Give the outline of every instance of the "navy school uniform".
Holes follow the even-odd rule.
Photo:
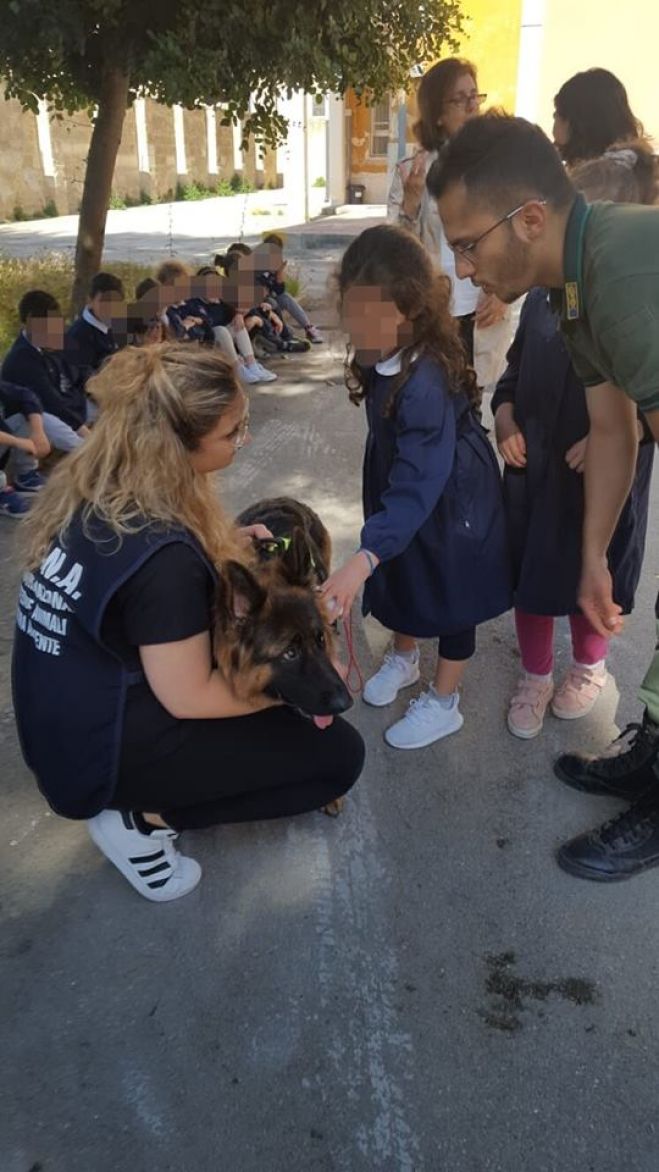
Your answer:
[[[475,418],[463,393],[451,394],[444,371],[435,360],[422,356],[413,364],[410,375],[399,392],[393,413],[385,418],[384,411],[398,367],[394,359],[377,365],[371,373],[365,401],[369,428],[364,461],[363,494],[365,522],[360,544],[382,560],[365,585],[363,611],[374,615],[385,627],[411,636],[426,637],[454,634],[502,614],[511,607],[511,576],[499,468],[487,434]]]
[[[207,303],[198,297],[167,307],[166,316],[169,325],[178,339],[183,340],[211,343],[214,341],[213,328],[207,312]],[[186,317],[199,317],[202,323],[189,326],[183,324]]]
[[[270,271],[261,271],[257,273],[257,281],[261,283],[267,291],[269,297],[276,299],[286,291],[285,281],[278,281],[274,273]]]
[[[210,324],[211,329],[217,326],[228,326],[233,320],[236,314],[236,310],[221,300],[210,301],[199,297],[194,297],[185,302],[183,317],[187,315],[201,317]]]
[[[98,371],[106,359],[116,352],[118,345],[111,328],[104,328],[103,323],[95,324],[89,310],[85,310],[81,315],[77,317],[65,333],[64,353],[68,361],[83,374],[85,380]]]
[[[558,320],[551,309],[545,289],[534,289],[528,296],[522,311],[519,327],[508,355],[508,366],[497,386],[492,403],[493,412],[504,402],[514,403],[514,417],[526,440],[527,462],[525,469],[504,468],[504,496],[514,565],[516,606],[530,614],[555,615],[578,613],[577,596],[581,565],[584,500],[583,475],[570,469],[565,461],[565,452],[588,433],[589,422],[584,389],[574,371],[560,333]],[[609,563],[613,579],[613,596],[626,614],[632,610],[644,554],[654,443],[645,441],[640,446],[635,480],[609,549]]]
[[[76,431],[87,421],[87,400],[80,372],[68,362],[65,356],[59,352],[42,350],[32,344],[22,331],[6,355],[0,372],[2,379],[28,389],[37,395],[44,412],[54,415]]]

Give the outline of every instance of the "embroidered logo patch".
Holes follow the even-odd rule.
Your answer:
[[[565,284],[566,318],[571,321],[576,320],[580,317],[580,304],[578,284],[572,281]]]

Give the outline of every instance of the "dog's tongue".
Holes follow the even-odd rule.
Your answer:
[[[329,715],[320,716],[316,715],[312,717],[314,723],[318,728],[323,729],[327,728],[332,724],[334,717]]]

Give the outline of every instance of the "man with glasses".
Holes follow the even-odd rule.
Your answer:
[[[428,189],[437,202],[447,240],[455,255],[457,274],[509,303],[536,285],[550,288],[576,372],[585,385],[590,422],[584,474],[586,505],[583,538],[583,566],[579,600],[583,612],[601,635],[612,635],[621,629],[620,609],[613,600],[606,552],[632,482],[637,452],[636,408],[643,412],[655,438],[659,441],[659,208],[598,204],[589,207],[574,189],[551,142],[538,127],[518,118],[491,112],[471,121],[453,138],[428,175]],[[646,710],[642,724],[626,730],[634,734],[627,743],[621,738],[617,753],[591,760],[575,755],[563,756],[556,765],[559,777],[579,790],[626,798],[634,804],[619,818],[562,846],[557,859],[563,868],[581,877],[607,881],[622,879],[659,863],[659,652],[658,648],[639,694]]]

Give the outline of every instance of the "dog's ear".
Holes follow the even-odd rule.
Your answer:
[[[253,617],[263,606],[266,600],[266,593],[248,568],[240,563],[228,560],[223,566],[219,576],[216,600],[218,620],[225,630],[236,621]]]

